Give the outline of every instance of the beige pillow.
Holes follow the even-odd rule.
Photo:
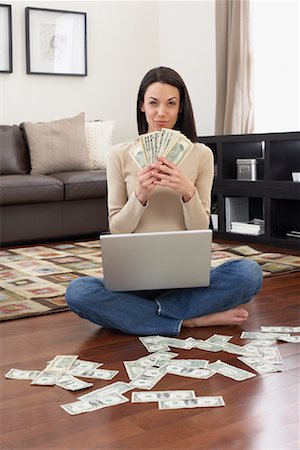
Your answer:
[[[24,125],[29,146],[31,165],[31,174],[45,174],[64,171],[89,170],[90,168],[84,128],[85,118],[84,113],[81,113],[77,116],[45,123],[35,123],[25,122]]]
[[[85,123],[85,129],[87,146],[91,169],[105,169],[106,167],[107,155],[108,151],[112,145],[112,136],[114,125],[114,121],[93,121]]]

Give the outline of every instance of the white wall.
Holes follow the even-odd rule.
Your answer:
[[[194,109],[198,135],[213,135],[215,114],[215,21],[214,0],[175,1],[11,1],[13,21],[13,56],[14,72],[10,74],[0,74],[0,123],[7,124],[20,123],[24,121],[44,121],[71,116],[85,110],[87,119],[115,119],[114,142],[130,140],[136,137],[137,133],[135,108],[137,92],[141,79],[148,70],[159,65],[167,65],[178,71],[186,81]],[[299,37],[299,0],[251,0],[253,4],[255,68],[255,132],[293,131],[300,128],[300,115],[299,62],[300,58]],[[87,12],[88,52],[88,77],[33,75],[26,75],[25,46],[25,6]]]
[[[296,131],[300,129],[300,0],[252,0],[253,24],[254,64],[254,84],[255,132],[282,131]]]
[[[181,74],[188,88],[194,110],[196,126],[198,135],[214,135],[216,89],[215,62],[215,1],[203,0],[201,1],[170,1],[160,2],[159,10],[160,50],[160,61],[162,65],[170,66]]]
[[[5,124],[20,123],[24,121],[46,121],[75,115],[85,110],[87,119],[115,119],[114,143],[135,138],[137,133],[135,106],[138,86],[142,78],[147,71],[158,64],[159,52],[158,7],[157,2],[66,2],[42,1],[20,2],[12,1],[13,33],[13,74],[0,74],[0,92],[1,98],[0,123]],[[25,44],[25,6],[87,12],[88,76],[84,77],[33,75],[26,75]],[[144,30],[151,30],[150,34]]]

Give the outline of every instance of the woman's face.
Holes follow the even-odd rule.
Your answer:
[[[148,86],[144,96],[144,100],[141,106],[141,111],[145,113],[147,124],[148,122],[148,132],[160,131],[163,128],[172,129],[177,122],[178,114],[180,111],[180,94],[178,89],[174,86],[165,83],[155,82]]]

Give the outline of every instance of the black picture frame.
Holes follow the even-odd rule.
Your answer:
[[[12,20],[11,5],[4,4],[0,4],[0,73],[13,73],[12,54]]]
[[[87,33],[86,12],[81,12],[41,8],[25,7],[25,14],[26,44],[26,62],[27,74],[50,75],[87,76]]]

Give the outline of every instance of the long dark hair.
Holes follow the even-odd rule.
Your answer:
[[[137,100],[137,121],[139,134],[143,134],[148,132],[148,125],[146,120],[145,113],[141,111],[141,107],[144,101],[144,96],[147,89],[152,83],[158,82],[171,85],[177,88],[180,94],[180,110],[177,121],[173,128],[180,131],[193,142],[197,142],[195,124],[193,111],[189,95],[185,83],[179,74],[171,68],[163,67],[158,67],[153,69],[152,69],[144,76],[139,89]]]

